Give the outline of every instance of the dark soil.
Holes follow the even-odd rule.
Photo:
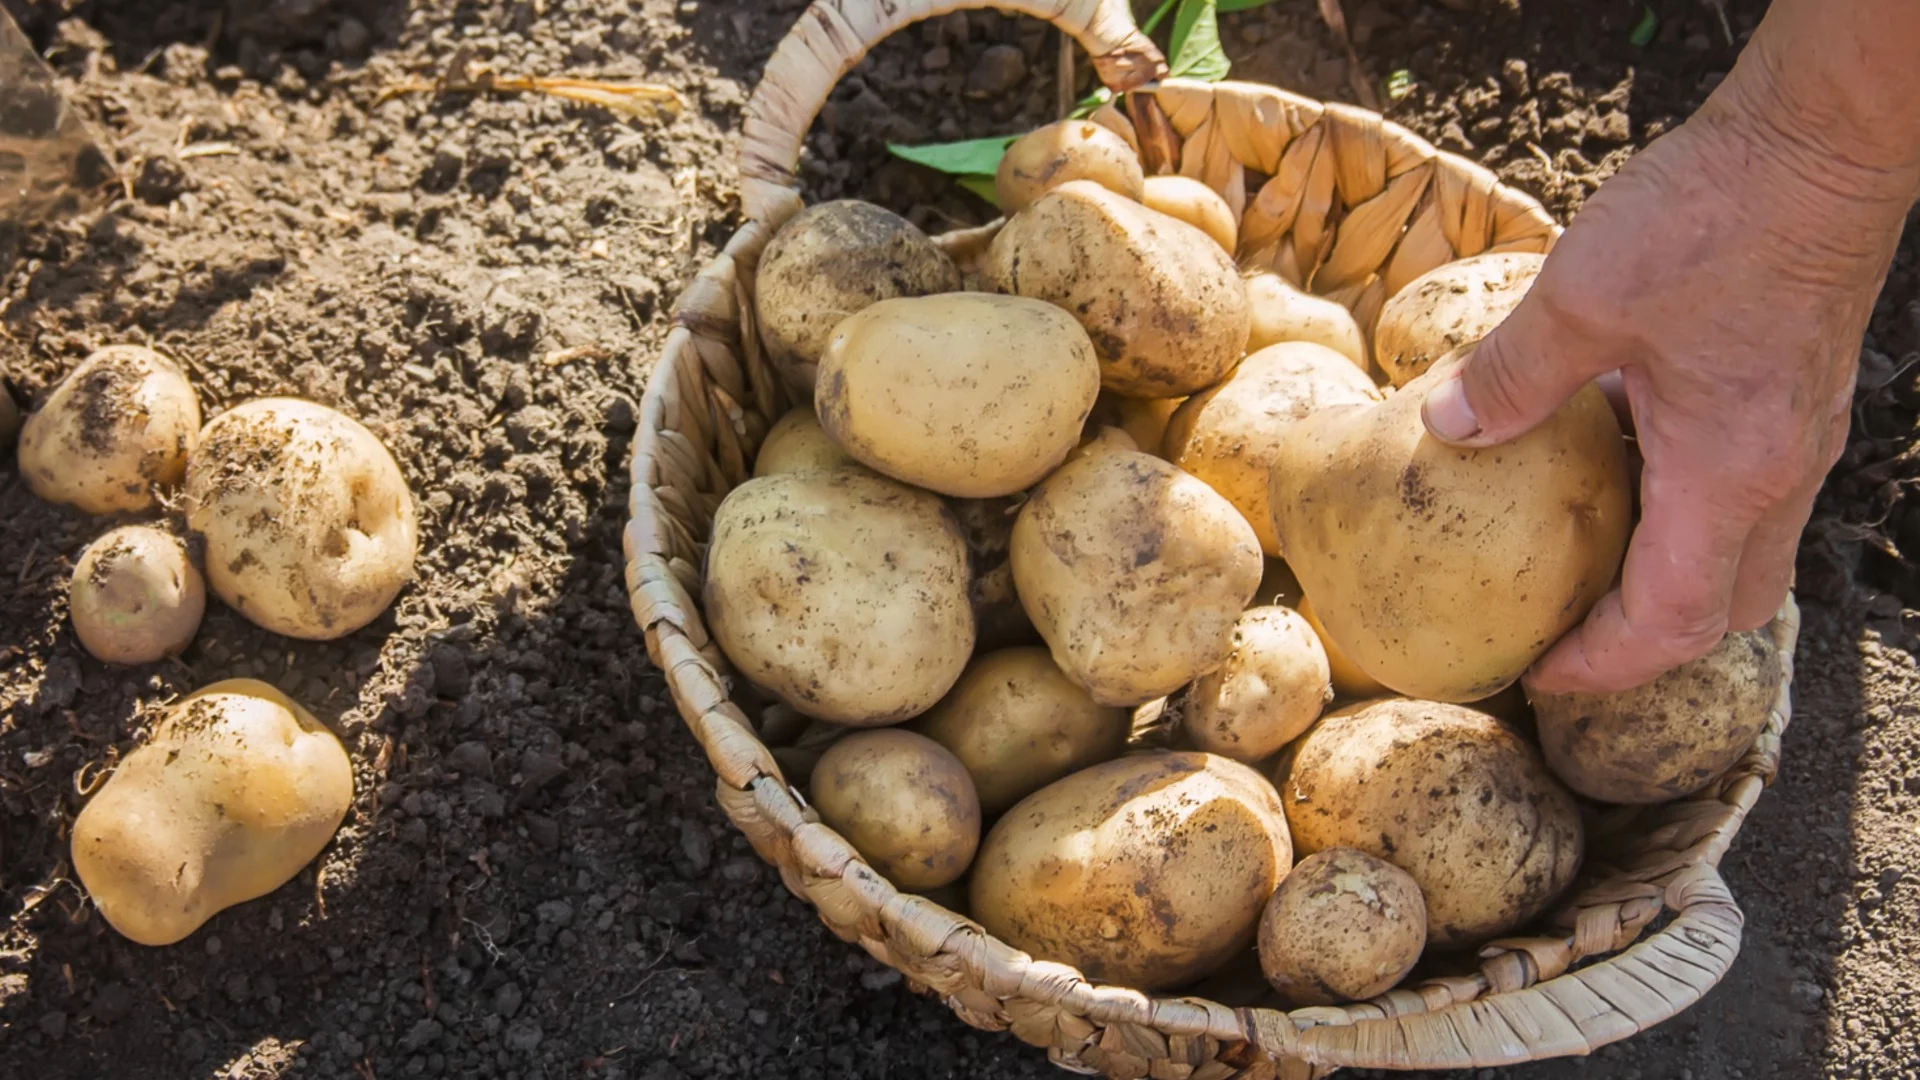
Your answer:
[[[0,1073],[40,1077],[926,1077],[1058,1075],[1036,1050],[971,1028],[823,929],[727,825],[712,803],[713,778],[647,659],[623,592],[620,536],[635,408],[681,287],[740,223],[732,161],[744,101],[800,0],[474,0],[409,6],[397,0],[1,0],[50,57],[129,182],[103,211],[0,240],[0,371],[31,402],[90,349],[119,340],[151,343],[186,364],[209,415],[253,396],[292,392],[345,408],[388,441],[423,510],[420,580],[375,624],[332,644],[299,643],[260,631],[217,603],[182,659],[139,669],[107,668],[80,651],[66,619],[64,585],[83,546],[111,524],[41,503],[0,464],[0,1037]],[[1903,247],[1865,351],[1855,442],[1828,487],[1802,563],[1807,619],[1784,769],[1726,861],[1749,931],[1731,978],[1682,1016],[1597,1056],[1480,1076],[1697,1078],[1915,1075],[1920,905],[1920,683],[1911,656],[1920,603],[1920,510],[1904,496],[1915,476],[1920,243]],[[356,761],[357,801],[336,841],[297,879],[164,950],[134,946],[103,925],[71,879],[65,852],[78,775],[129,749],[159,703],[234,675],[272,680],[338,731]],[[1661,29],[1645,49],[1629,43],[1638,1],[1348,0],[1356,47],[1375,85],[1404,68],[1414,89],[1389,112],[1443,147],[1476,157],[1567,215],[1629,152],[1688,115],[1735,57],[1710,1],[1660,0]],[[891,41],[840,87],[810,141],[809,196],[863,195],[941,227],[986,219],[991,209],[938,176],[886,156],[883,143],[1013,132],[1051,115],[1057,45],[1040,25],[977,13],[944,17]],[[653,78],[686,95],[684,116],[641,120],[540,97],[377,97],[401,76],[442,73],[464,53],[504,72]],[[1284,0],[1226,21],[1237,76],[1353,101],[1347,63],[1306,0]],[[1757,21],[1762,4],[1730,0],[1725,12],[1736,39]]]

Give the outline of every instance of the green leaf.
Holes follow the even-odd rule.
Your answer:
[[[1216,0],[1218,12],[1229,13],[1249,10],[1268,5],[1276,0]]]
[[[1217,15],[1217,0],[1182,0],[1176,16],[1169,46],[1173,57],[1170,70],[1172,76],[1214,82],[1225,78],[1230,67],[1219,37]]]
[[[1078,102],[1069,115],[1074,119],[1084,119],[1106,104],[1112,101],[1114,96],[1107,87],[1099,87]]]
[[[958,178],[957,184],[998,208],[1000,207],[995,186],[995,175],[966,175]]]
[[[1180,0],[1163,0],[1159,7],[1140,25],[1143,33],[1150,36]]]
[[[1391,73],[1386,83],[1386,95],[1390,101],[1398,102],[1403,99],[1413,91],[1414,81],[1408,69],[1398,69]]]
[[[1659,28],[1659,20],[1653,9],[1649,6],[1643,8],[1643,15],[1631,32],[1629,40],[1635,47],[1644,47],[1652,42]]]
[[[959,175],[995,173],[1006,150],[1020,135],[1009,135],[911,147],[889,142],[888,148],[895,156],[945,173]]]

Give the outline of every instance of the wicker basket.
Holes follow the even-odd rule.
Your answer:
[[[1775,768],[1786,722],[1798,615],[1791,599],[1771,627],[1787,676],[1766,729],[1743,759],[1707,792],[1669,805],[1606,815],[1591,824],[1589,862],[1567,903],[1524,936],[1493,941],[1479,952],[1479,969],[1424,979],[1362,1004],[1288,1011],[1158,996],[1088,981],[1072,968],[1031,958],[931,900],[897,891],[819,820],[783,776],[765,731],[729,693],[728,663],[707,633],[697,603],[710,518],[726,492],[746,479],[761,437],[794,400],[770,366],[753,325],[751,297],[756,260],[775,229],[802,206],[794,175],[805,133],[835,83],[886,35],[919,20],[965,8],[996,7],[1049,20],[1084,47],[1103,81],[1121,96],[1095,118],[1132,139],[1151,173],[1184,172],[1222,192],[1241,218],[1242,266],[1268,268],[1351,307],[1365,326],[1396,288],[1442,262],[1493,250],[1547,251],[1560,230],[1538,203],[1373,113],[1252,84],[1167,80],[1161,54],[1136,28],[1125,0],[816,0],[775,52],[746,112],[741,174],[747,223],[687,289],[645,393],[634,450],[626,574],[634,615],[687,723],[717,772],[717,801],[758,852],[836,934],[904,974],[916,990],[935,994],[971,1026],[1010,1031],[1070,1071],[1155,1080],[1307,1080],[1350,1066],[1394,1069],[1486,1067],[1586,1053],[1664,1020],[1696,1001],[1725,974],[1738,949],[1743,919],[1716,867]],[[992,225],[940,238],[963,264],[993,235]]]

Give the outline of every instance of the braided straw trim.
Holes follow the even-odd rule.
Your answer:
[[[774,229],[799,203],[797,192],[763,187],[749,203],[752,219],[687,289],[641,405],[624,542],[632,610],[681,713],[715,770],[717,802],[792,892],[812,905],[830,931],[904,974],[914,990],[936,994],[966,1023],[1043,1047],[1061,1068],[1112,1077],[1163,1080],[1311,1080],[1347,1066],[1399,1069],[1486,1067],[1589,1052],[1675,1015],[1719,981],[1737,953],[1743,919],[1716,867],[1776,768],[1787,722],[1798,612],[1791,599],[1770,628],[1786,675],[1766,727],[1742,760],[1708,790],[1672,804],[1611,812],[1590,827],[1590,856],[1577,892],[1532,935],[1500,939],[1481,948],[1477,970],[1422,980],[1361,1004],[1305,1009],[1232,1008],[1196,997],[1150,997],[1127,988],[1089,983],[1076,969],[1028,957],[930,899],[898,892],[808,807],[729,690],[751,696],[706,632],[697,601],[712,514],[727,491],[744,480],[764,432],[793,403],[760,346],[752,323],[752,269]],[[1193,175],[1225,193],[1241,221],[1243,267],[1269,268],[1364,314],[1425,269],[1484,251],[1548,251],[1560,230],[1539,205],[1472,162],[1444,153],[1377,115],[1252,84],[1172,81],[1140,87],[1094,117],[1134,141],[1151,172]],[[919,17],[982,4],[820,0],[781,47],[749,114],[764,124],[788,101],[784,114],[810,121],[831,83],[873,40],[817,31],[837,19],[892,30]],[[1066,27],[1084,42],[1115,50],[1131,38],[1096,17],[1119,5],[1027,2],[1005,6],[1085,19]],[[744,153],[765,186],[792,175],[805,123],[778,137],[764,130]],[[937,238],[964,263],[983,250],[998,224]],[[810,72],[805,94],[773,77],[792,68]],[[1668,909],[1676,917],[1644,941],[1639,938]],[[796,41],[828,51],[804,63]],[[1127,79],[1140,69],[1131,63],[1111,66]]]

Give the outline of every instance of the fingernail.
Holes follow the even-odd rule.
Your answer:
[[[1451,442],[1465,442],[1481,432],[1480,422],[1467,399],[1462,380],[1457,375],[1446,379],[1430,391],[1422,405],[1422,417],[1430,432],[1440,439]]]

